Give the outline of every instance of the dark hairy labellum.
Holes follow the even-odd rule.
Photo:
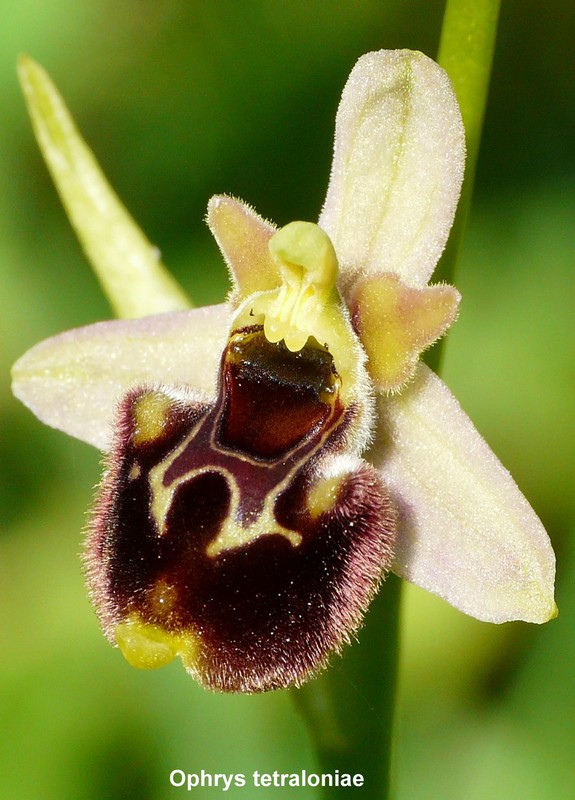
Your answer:
[[[179,655],[187,669],[206,687],[217,690],[253,692],[301,684],[318,670],[353,634],[391,559],[395,522],[394,511],[379,475],[372,466],[345,450],[360,413],[359,407],[342,405],[341,380],[329,350],[310,338],[304,348],[294,354],[282,342],[270,344],[259,325],[233,330],[222,357],[217,399],[210,403],[190,399],[186,394],[145,386],[129,393],[120,406],[116,438],[93,519],[86,552],[89,586],[107,636],[118,644],[130,662],[141,667],[161,666]]]

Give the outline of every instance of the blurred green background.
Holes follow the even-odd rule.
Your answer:
[[[436,54],[444,5],[436,0],[322,1],[225,0],[209,4],[189,0],[0,0],[0,334],[1,338],[0,477],[0,794],[10,799],[157,800],[185,793],[169,786],[169,770],[232,772],[314,769],[307,735],[285,692],[255,697],[215,696],[200,690],[177,664],[151,674],[134,670],[104,641],[84,590],[78,555],[86,512],[99,477],[98,453],[42,425],[9,395],[9,365],[37,340],[111,315],[67,222],[33,139],[14,73],[17,53],[28,52],[50,71],[114,186],[198,304],[221,301],[227,284],[224,268],[202,220],[209,195],[221,191],[241,196],[278,223],[317,217],[328,180],[335,110],[343,84],[356,58],[369,49],[407,47]],[[405,590],[395,776],[398,800],[567,800],[573,797],[575,742],[575,563],[571,541],[575,531],[574,474],[575,300],[574,93],[572,50],[575,10],[572,0],[504,0],[474,206],[457,280],[464,297],[460,318],[447,344],[444,377],[547,524],[558,554],[559,619],[542,628],[517,623],[498,627],[473,621],[412,586]],[[258,790],[259,798],[313,798],[312,790]],[[227,797],[255,797],[253,789],[229,791]],[[192,793],[202,800],[220,795],[209,789]]]

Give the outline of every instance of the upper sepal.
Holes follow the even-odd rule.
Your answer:
[[[410,286],[422,286],[426,284],[446,243],[458,201],[464,171],[465,137],[460,111],[448,76],[435,62],[420,53],[407,50],[382,51],[365,54],[356,64],[344,89],[337,116],[332,170],[327,196],[319,223],[332,239],[340,264],[344,292],[356,276],[381,272],[395,272]]]

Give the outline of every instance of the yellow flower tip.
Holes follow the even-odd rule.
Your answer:
[[[456,318],[460,297],[459,292],[451,286],[443,285],[415,288],[404,285],[397,274],[384,273],[366,278],[355,286],[350,302],[354,326],[360,337],[368,356],[368,369],[376,387],[381,391],[395,392],[401,389],[413,375],[420,354],[443,335]]]
[[[177,648],[173,635],[166,632],[159,627],[141,622],[136,616],[115,625],[114,635],[117,643],[122,653],[130,665],[142,669],[153,669],[168,665],[177,655]]]
[[[181,656],[183,662],[187,667],[192,665],[198,650],[197,641],[189,634],[176,634],[165,630],[160,626],[141,621],[137,615],[131,615],[123,622],[116,624],[114,631],[114,636],[120,650],[130,665],[140,669],[154,669],[162,667],[174,660],[177,656]]]
[[[555,619],[559,616],[559,610],[557,605],[555,601],[554,600],[553,605],[548,621]]]
[[[279,288],[257,298],[253,306],[253,313],[264,315],[264,332],[269,341],[273,343],[283,340],[290,351],[297,352],[304,347],[309,336],[315,336],[321,342],[321,317],[328,304],[340,302],[335,287],[338,271],[337,259],[330,239],[318,226],[312,223],[297,221],[287,225],[272,236],[269,241],[269,252],[277,267],[282,282]]]

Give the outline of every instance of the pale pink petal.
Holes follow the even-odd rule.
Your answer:
[[[396,272],[407,285],[421,286],[426,284],[445,245],[452,223],[463,177],[465,150],[464,130],[457,102],[447,74],[434,62],[419,52],[395,50],[370,53],[359,59],[346,84],[337,115],[333,166],[326,200],[319,223],[333,241],[344,276],[344,289],[355,275],[377,272]]]
[[[397,574],[445,599],[459,609],[479,619],[492,622],[519,620],[542,623],[555,616],[554,589],[555,560],[549,539],[540,521],[509,474],[483,440],[444,383],[422,363],[413,382],[400,396],[380,399],[381,423],[373,459],[397,501],[400,519],[394,570]]]
[[[210,396],[214,394],[219,360],[223,350],[230,322],[229,309],[226,304],[187,311],[164,314],[132,320],[121,320],[98,323],[61,334],[39,343],[22,356],[13,367],[13,392],[43,422],[104,450],[108,450],[111,440],[111,422],[117,402],[129,389],[142,384],[185,385]]]
[[[277,267],[270,254],[268,244],[271,237],[276,231],[276,227],[262,218],[249,206],[242,201],[226,196],[214,196],[209,200],[206,220],[227,264],[236,292],[243,298],[255,292],[276,288],[281,282]]]

